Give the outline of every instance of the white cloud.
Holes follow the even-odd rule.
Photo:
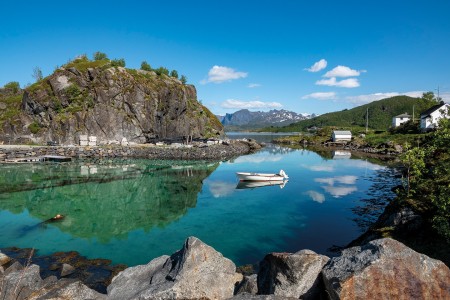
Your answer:
[[[360,85],[358,79],[354,78],[344,79],[346,80],[337,81],[335,77],[332,77],[328,79],[324,79],[316,81],[316,85],[335,86],[339,87],[352,88],[359,87]]]
[[[209,183],[208,181],[209,189],[210,191],[215,198],[224,197],[229,195],[233,193],[235,189],[236,185],[235,183],[226,182],[222,181],[210,181]]]
[[[264,155],[254,155],[250,156],[240,156],[234,160],[234,163],[256,163],[256,164],[268,162],[277,162],[282,160],[284,156],[280,155],[268,155],[270,156]]]
[[[208,77],[206,80],[202,80],[201,83],[204,84],[211,82],[216,83],[220,83],[237,79],[247,77],[248,73],[244,72],[238,72],[231,68],[223,66],[219,66],[215,65],[210,69],[208,73]]]
[[[401,93],[397,92],[377,93],[362,95],[354,96],[350,96],[346,97],[347,101],[356,105],[360,105],[369,103],[375,101],[391,97],[402,95],[404,95],[412,97],[421,97],[423,93],[423,91],[413,91],[409,92]]]
[[[338,66],[331,70],[326,73],[323,77],[331,78],[334,77],[351,77],[358,76],[360,75],[360,71],[354,70],[346,66],[344,66],[338,65]]]
[[[228,99],[221,103],[221,107],[223,108],[230,109],[256,109],[275,108],[279,108],[283,107],[283,105],[277,102],[273,102],[251,101],[244,101],[232,99]]]
[[[325,200],[325,196],[321,193],[314,191],[311,190],[306,192],[307,195],[312,198],[312,200],[319,203],[323,203]]]
[[[337,198],[345,196],[353,192],[357,191],[357,189],[355,186],[345,187],[323,186],[324,190],[329,193],[334,197]]]
[[[330,165],[314,165],[312,166],[304,166],[307,168],[312,171],[323,172],[333,172],[335,170],[334,166]]]
[[[321,183],[328,184],[328,185],[332,186],[336,183],[335,182],[343,184],[347,184],[351,185],[355,184],[356,181],[358,177],[357,176],[349,175],[345,175],[343,176],[339,176],[324,178],[316,178],[315,181]]]
[[[262,84],[255,83],[251,83],[246,87],[250,88],[254,88],[262,86],[260,85]]]
[[[440,92],[439,97],[443,98],[441,99],[447,103],[450,103],[450,92],[443,92],[445,93],[441,93]]]
[[[306,68],[303,70],[306,70],[310,72],[317,72],[327,67],[327,61],[324,59],[322,59],[312,65],[310,68]]]
[[[303,96],[302,99],[310,99],[327,100],[333,99],[336,97],[336,93],[334,92],[315,92],[317,93],[313,93]]]

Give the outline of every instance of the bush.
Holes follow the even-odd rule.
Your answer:
[[[28,126],[28,130],[29,129],[31,133],[35,134],[39,132],[41,128],[41,127],[36,121],[32,123]]]
[[[103,60],[108,59],[107,55],[105,53],[97,51],[97,52],[94,53],[93,57],[95,61]]]
[[[186,84],[187,80],[187,77],[184,75],[182,75],[180,79],[180,81],[184,84]]]
[[[178,79],[178,72],[175,70],[173,70],[170,72],[170,76]]]
[[[116,67],[125,67],[125,61],[122,57],[121,59],[115,59],[111,61],[111,66]]]
[[[157,75],[161,75],[163,74],[169,76],[169,70],[167,68],[163,67],[158,67],[160,68],[153,70],[155,71]]]
[[[5,90],[6,89],[10,89],[13,93],[17,93],[20,89],[20,85],[19,82],[11,81],[13,82],[10,82],[4,85]]]
[[[148,71],[152,71],[152,69],[150,65],[151,64],[149,64],[145,61],[144,60],[141,64],[141,70]]]

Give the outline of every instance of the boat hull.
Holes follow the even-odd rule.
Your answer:
[[[285,177],[277,174],[269,174],[255,173],[237,172],[236,174],[240,181],[282,181],[286,178]]]

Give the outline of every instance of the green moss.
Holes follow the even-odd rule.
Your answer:
[[[28,130],[29,129],[31,133],[35,134],[38,133],[41,129],[41,127],[36,121],[32,123],[28,126]]]

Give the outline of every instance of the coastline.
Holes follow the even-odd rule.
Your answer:
[[[251,139],[247,140],[232,140],[224,142],[218,142],[214,144],[200,143],[195,143],[191,145],[165,145],[159,146],[147,144],[132,145],[126,146],[115,145],[93,146],[37,146],[15,145],[0,145],[0,163],[4,163],[11,159],[33,157],[37,157],[47,155],[55,155],[68,157],[78,159],[101,158],[139,158],[169,160],[225,160],[242,155],[253,153],[261,148],[261,145]]]

